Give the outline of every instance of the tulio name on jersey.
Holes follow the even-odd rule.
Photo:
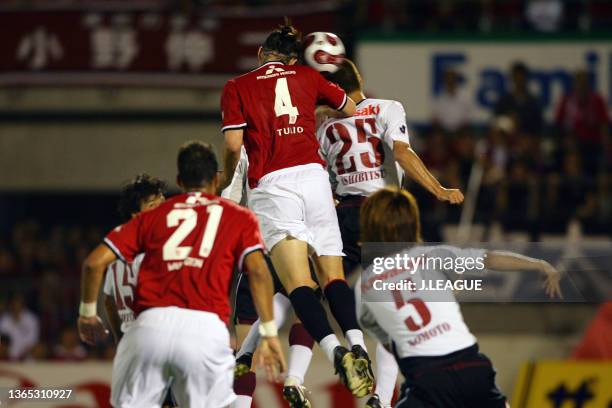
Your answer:
[[[290,127],[279,128],[281,129],[276,129],[278,136],[289,135],[297,134],[301,134],[304,132],[304,128],[301,126],[288,126]]]

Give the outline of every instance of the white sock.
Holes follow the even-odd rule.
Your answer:
[[[252,403],[252,397],[243,395],[237,395],[237,397],[234,401],[230,406],[230,408],[250,408]]]
[[[260,321],[258,319],[250,328],[248,333],[241,345],[240,348],[236,354],[237,359],[238,358],[245,354],[249,353],[250,354],[254,354],[260,339],[260,337],[258,329]]]
[[[346,337],[350,346],[359,345],[367,352],[367,350],[364,339],[363,333],[361,330],[357,329],[350,329],[352,330],[348,330],[345,334],[345,338]]]
[[[273,296],[274,318],[276,324],[279,328],[283,326],[286,320],[289,310],[291,307],[291,303],[288,297],[280,293],[278,293]],[[240,357],[247,353],[254,354],[260,339],[258,327],[259,327],[260,320],[258,319],[251,327],[240,348],[235,357]]]
[[[324,352],[327,357],[333,364],[334,362],[334,351],[335,347],[340,346],[340,342],[334,333],[328,335],[322,339],[319,343],[319,345]]]
[[[297,385],[289,378],[293,378],[299,386],[304,383],[304,378],[310,364],[313,353],[311,348],[301,345],[295,344],[290,347],[287,380],[285,381],[285,385]],[[287,384],[287,381],[291,381],[291,384]]]
[[[393,354],[387,351],[381,343],[377,343],[376,350],[376,386],[375,393],[378,395],[383,406],[391,406],[391,402],[395,388],[398,374],[399,371],[397,363]]]

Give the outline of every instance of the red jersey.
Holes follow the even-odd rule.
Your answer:
[[[308,66],[296,65],[286,65],[280,62],[269,62],[246,74],[229,81],[224,88],[221,99],[221,105],[223,120],[223,130],[245,128],[244,144],[249,160],[248,179],[250,188],[254,188],[261,177],[276,170],[313,163],[326,164],[319,154],[319,144],[315,135],[315,109],[317,104],[323,104],[339,110],[343,109],[347,99],[345,92],[339,87],[323,78],[321,74]]]
[[[133,309],[136,315],[149,308],[173,306],[216,313],[226,324],[230,315],[230,285],[235,264],[241,269],[245,255],[264,248],[256,216],[249,210],[217,196],[201,193],[188,193],[178,195],[166,201],[153,210],[142,213],[110,232],[104,241],[121,260],[131,262],[138,253],[145,253],[138,275]]]

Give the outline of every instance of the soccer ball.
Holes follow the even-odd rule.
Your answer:
[[[339,68],[339,64],[343,61],[345,54],[345,48],[343,43],[339,37],[333,33],[323,32],[314,32],[307,35],[304,42],[304,58],[307,64],[320,72],[324,72],[335,73]]]

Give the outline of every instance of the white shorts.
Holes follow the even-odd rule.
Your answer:
[[[111,403],[113,407],[130,408],[144,408],[161,407],[172,378],[172,391],[180,407],[194,407],[219,408],[228,406],[236,397],[233,391],[233,371],[235,362],[230,344],[229,333],[226,326],[216,314],[173,307],[147,309],[138,317],[119,343],[113,365],[111,395]]]
[[[343,256],[343,247],[328,173],[323,168],[320,164],[309,164],[280,170],[270,173],[261,178],[256,188],[249,191],[248,198],[248,206],[257,215],[262,233],[267,249],[271,250],[278,242],[287,237],[292,237],[307,242],[318,255]]]

